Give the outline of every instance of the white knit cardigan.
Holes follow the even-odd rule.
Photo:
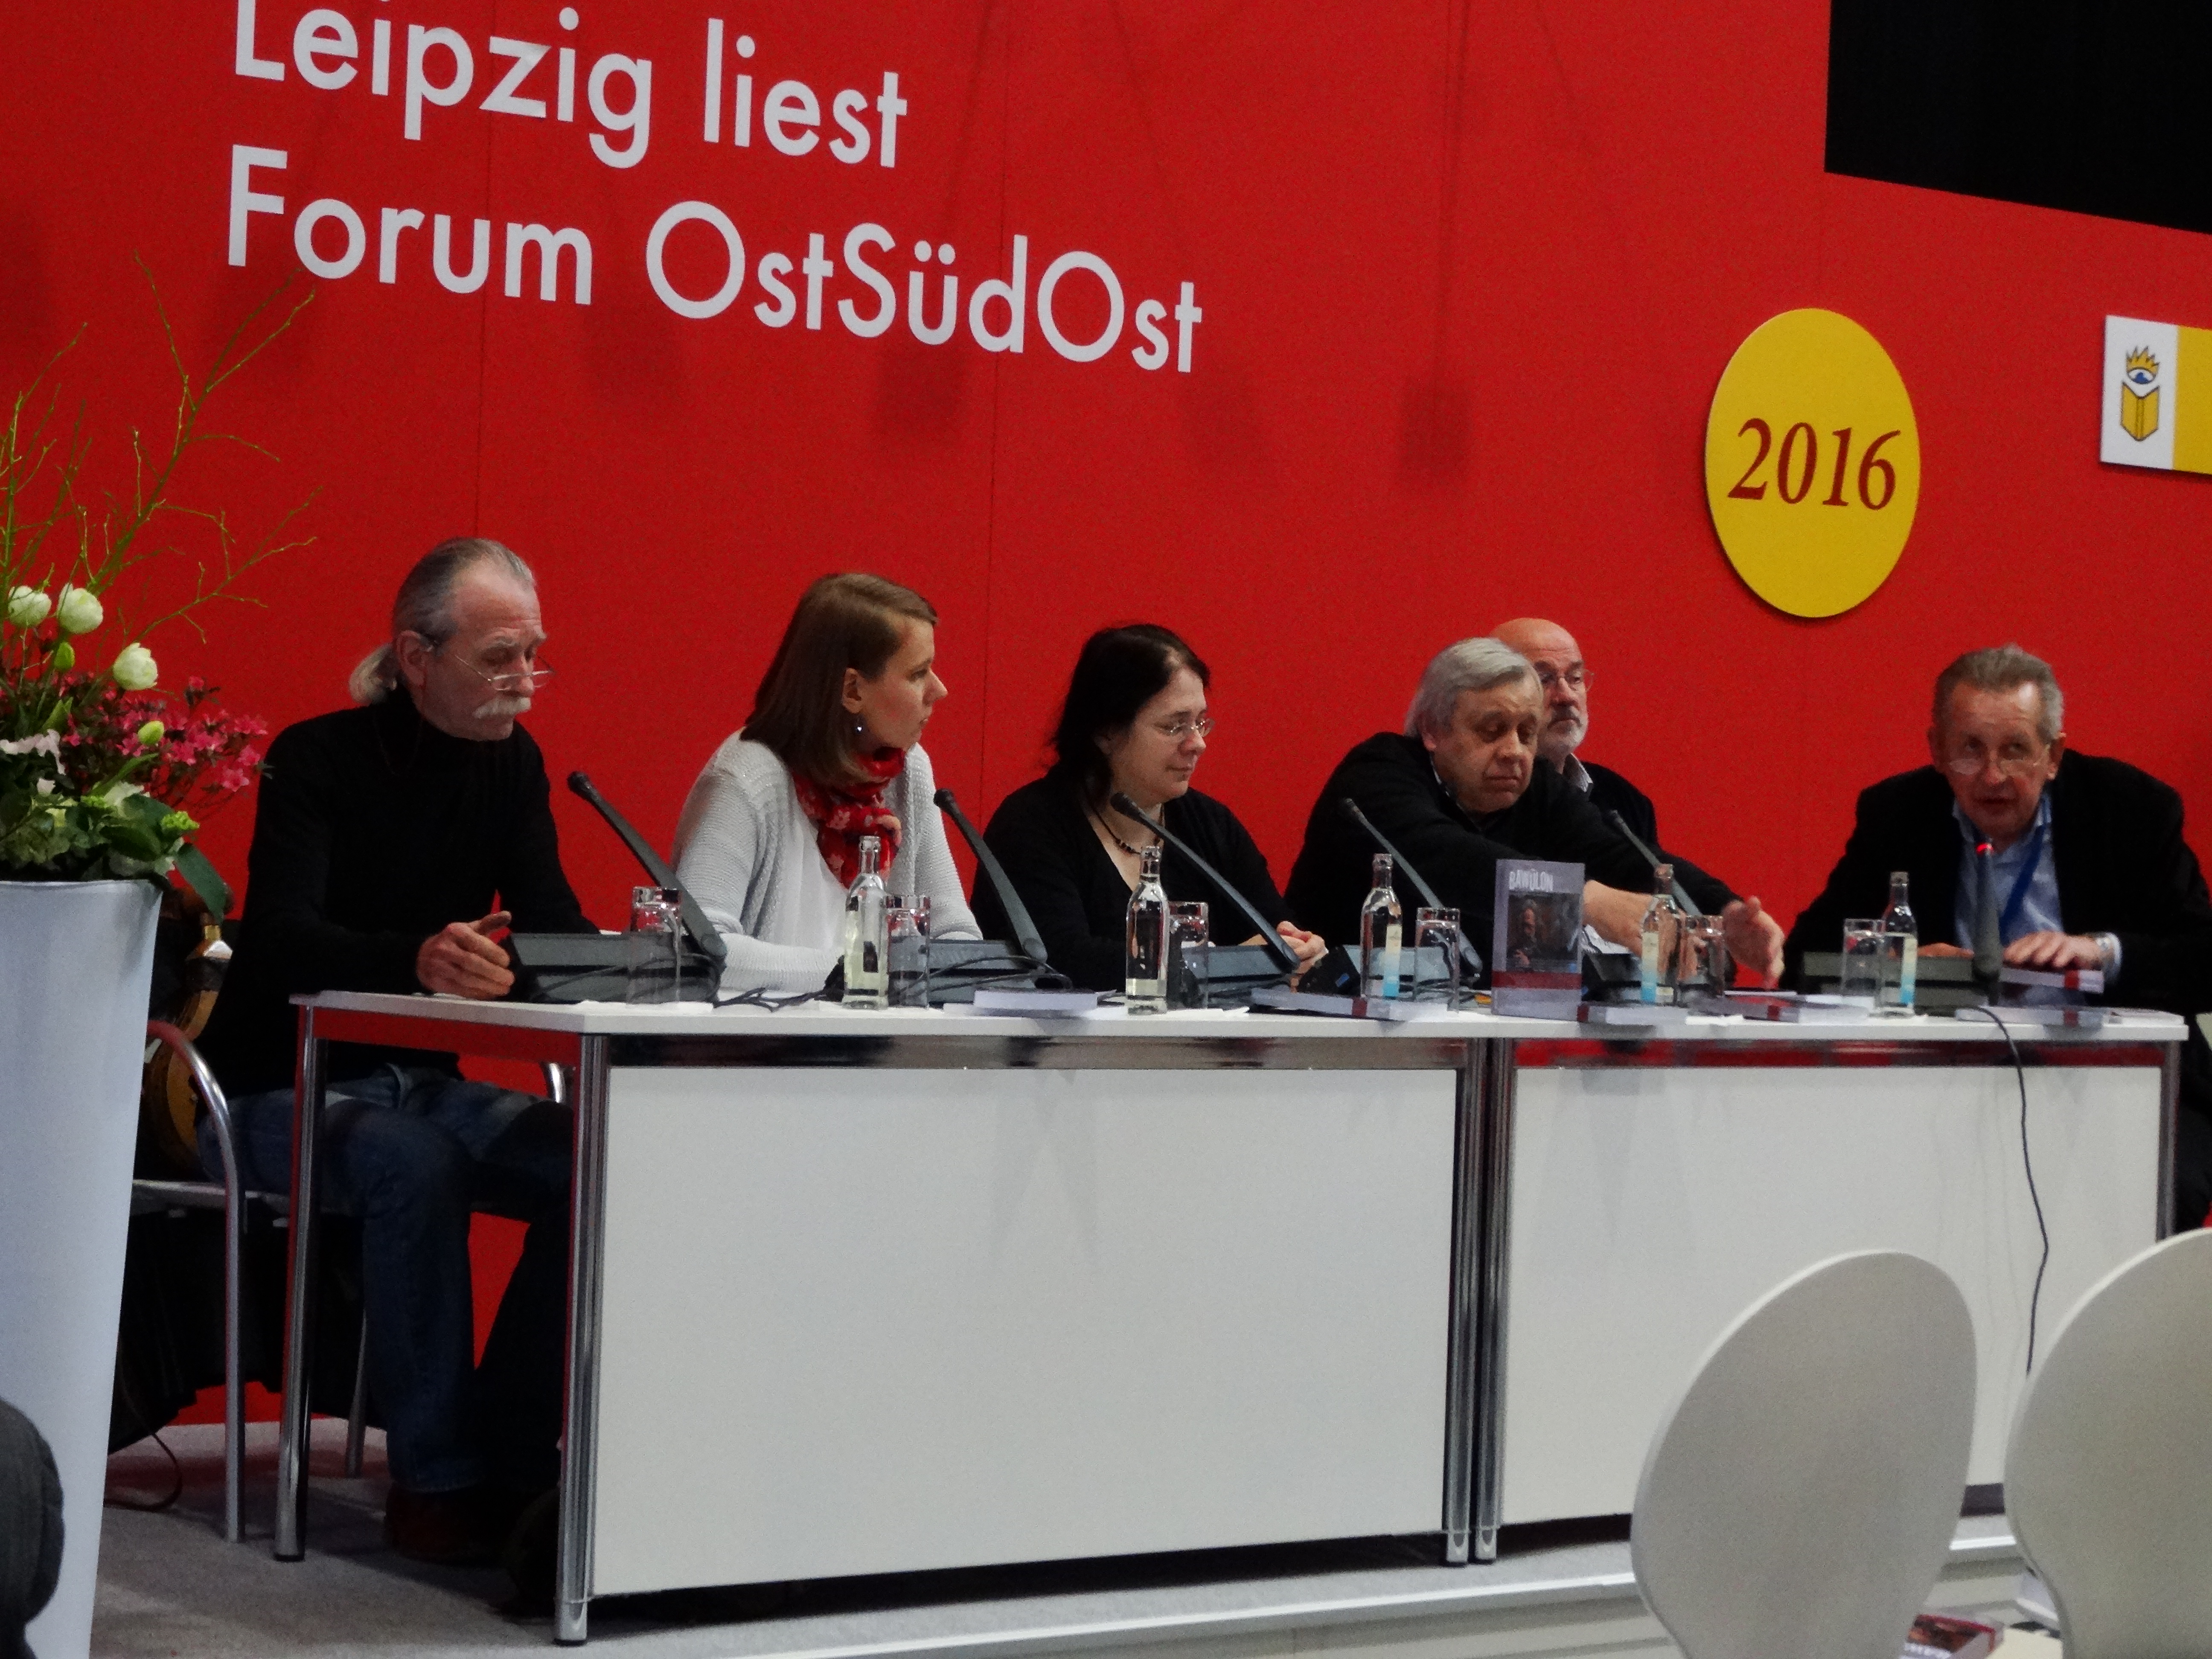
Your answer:
[[[723,983],[728,994],[754,989],[810,990],[820,987],[840,955],[839,939],[793,942],[795,878],[808,872],[801,860],[821,861],[814,825],[800,805],[790,772],[775,752],[739,732],[724,741],[696,780],[681,813],[675,843],[678,873],[724,939],[729,951]],[[933,938],[978,938],[981,933],[967,904],[934,800],[933,769],[925,750],[918,744],[908,751],[904,769],[885,789],[884,803],[902,825],[896,860],[884,876],[890,891],[928,894]]]

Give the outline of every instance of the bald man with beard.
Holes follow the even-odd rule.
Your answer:
[[[1655,807],[1648,797],[1617,771],[1581,760],[1575,751],[1588,733],[1590,674],[1576,639],[1555,622],[1524,617],[1498,625],[1492,635],[1535,665],[1545,705],[1545,720],[1539,734],[1539,759],[1559,773],[1603,815],[1618,811],[1632,832],[1649,847],[1659,848]]]

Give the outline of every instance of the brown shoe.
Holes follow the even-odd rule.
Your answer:
[[[483,1565],[496,1561],[503,1534],[482,1486],[437,1492],[417,1492],[395,1485],[388,1490],[384,1528],[386,1541],[398,1553],[417,1561],[444,1565]]]

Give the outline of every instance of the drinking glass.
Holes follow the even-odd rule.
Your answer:
[[[1704,1001],[1724,1000],[1732,978],[1733,966],[1726,944],[1723,921],[1719,916],[1706,915],[1690,919],[1685,923],[1684,969],[1681,989]]]
[[[626,1003],[656,1004],[677,1001],[678,996],[679,893],[675,890],[647,885],[634,887],[626,941]]]
[[[927,1007],[929,983],[930,896],[926,894],[890,896],[886,902],[889,974],[888,1006],[896,1007]]]
[[[1877,918],[1846,918],[1842,931],[1841,976],[1838,990],[1843,1001],[1874,1008],[1881,993],[1886,947],[1881,919]]]
[[[1454,907],[1425,907],[1416,910],[1414,1000],[1424,1002],[1440,1003],[1449,1011],[1457,1012],[1461,1000],[1462,952],[1460,947],[1461,911]],[[1426,965],[1435,958],[1431,953],[1441,955],[1440,974],[1431,975]]]
[[[1169,906],[1170,940],[1169,1006],[1172,1008],[1204,1008],[1209,1006],[1210,908],[1206,902],[1174,902]]]

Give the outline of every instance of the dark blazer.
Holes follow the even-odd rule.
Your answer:
[[[1615,770],[1584,760],[1582,764],[1592,781],[1587,798],[1601,816],[1619,811],[1632,833],[1648,845],[1656,848],[1662,847],[1656,824],[1656,806],[1644,793]]]
[[[1468,937],[1487,957],[1492,938],[1495,867],[1501,857],[1581,862],[1589,879],[1633,891],[1650,890],[1651,868],[1604,820],[1592,803],[1549,765],[1535,765],[1528,787],[1511,807],[1477,821],[1446,793],[1419,738],[1385,732],[1357,744],[1332,773],[1312,811],[1286,893],[1294,918],[1334,942],[1357,939],[1359,908],[1370,885],[1373,843],[1340,804],[1349,794],[1447,905],[1457,907]],[[1725,884],[1677,858],[1676,875],[1701,908],[1716,911],[1735,896]],[[1418,890],[1399,872],[1401,900],[1418,905]]]
[[[2072,933],[2114,933],[2122,943],[2121,967],[2106,993],[2111,1002],[2191,1014],[2212,1010],[2212,898],[2197,859],[2183,838],[2183,805],[2176,791],[2138,769],[2118,760],[2068,752],[2050,786],[2052,851],[2064,929]],[[1797,983],[1806,951],[1835,950],[1845,916],[1879,915],[1886,906],[1891,872],[1908,872],[1911,901],[1922,943],[1956,943],[1957,875],[1963,840],[1952,811],[1954,796],[1944,775],[1930,765],[1887,779],[1860,794],[1853,831],[1822,892],[1797,918],[1785,945],[1786,973]]]
[[[1034,920],[1050,963],[1083,989],[1120,990],[1125,981],[1126,917],[1132,890],[1095,833],[1074,781],[1051,773],[1010,793],[994,813],[984,836]],[[1193,788],[1164,805],[1161,818],[1169,830],[1188,842],[1273,925],[1291,915],[1256,844],[1227,806]],[[1253,936],[1251,921],[1221,895],[1171,846],[1162,860],[1162,886],[1171,902],[1207,902],[1210,930],[1216,943],[1239,943]],[[1012,927],[988,881],[979,875],[971,904],[985,938],[1011,939]]]
[[[2068,752],[2050,785],[2051,845],[2063,928],[2071,933],[2112,933],[2122,941],[2121,967],[2107,984],[2106,1000],[2118,1005],[2156,1007],[2190,1017],[2212,1009],[2212,899],[2197,860],[2184,839],[2183,805],[2176,791],[2140,769],[2118,760]],[[1808,950],[1836,950],[1845,916],[1879,915],[1886,905],[1890,872],[1906,871],[1921,942],[1956,944],[1957,871],[1964,839],[1951,810],[1954,797],[1945,777],[1931,765],[1883,780],[1860,794],[1853,831],[1821,894],[1799,915],[1785,944],[1785,983],[1799,985]],[[2175,1224],[2186,1228],[2203,1224],[2212,1200],[2212,1053],[2192,1018],[2180,1066],[2180,1104],[2175,1162]]]

